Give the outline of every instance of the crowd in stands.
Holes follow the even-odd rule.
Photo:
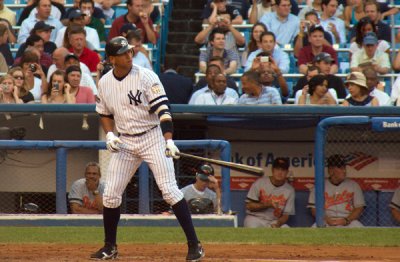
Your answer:
[[[385,2],[373,0],[317,0],[304,2],[299,0],[208,0],[201,15],[203,28],[195,37],[194,42],[202,47],[199,57],[199,73],[204,75],[197,83],[184,86],[190,80],[176,73],[180,67],[168,68],[168,74],[159,74],[171,101],[178,103],[213,105],[237,104],[278,105],[289,103],[300,104],[366,106],[398,105],[400,80],[390,81],[384,75],[400,70],[400,53],[390,58],[392,42],[400,38],[400,34],[391,28],[390,17],[396,19],[399,9]],[[6,0],[0,0],[0,73],[12,76],[11,68],[18,67],[22,70],[22,79],[14,79],[12,96],[6,95],[9,89],[0,88],[0,102],[9,103],[22,101],[26,103],[40,102],[45,103],[92,103],[95,98],[83,98],[97,94],[96,84],[101,76],[112,68],[101,50],[105,43],[114,36],[123,35],[134,48],[133,63],[153,71],[151,53],[142,44],[156,44],[160,35],[160,23],[162,10],[150,0],[127,0],[125,14],[117,14],[116,7],[121,4],[121,0],[75,0],[70,8],[66,8],[63,2],[53,0],[30,0],[17,14],[7,6]],[[252,26],[244,31],[237,26],[244,25]],[[63,73],[64,81],[57,81]],[[294,76],[299,73],[304,77]]]

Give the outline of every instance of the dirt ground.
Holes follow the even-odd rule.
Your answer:
[[[396,247],[340,247],[318,246],[295,246],[273,245],[250,245],[228,244],[205,244],[206,258],[202,261],[292,261],[360,261],[400,261],[400,248]],[[94,245],[32,244],[0,244],[0,262],[9,261],[52,262],[88,261],[89,254],[97,250],[100,246]],[[186,249],[186,245],[167,244],[157,245],[135,244],[122,244],[117,247],[120,255],[118,261],[185,261]]]

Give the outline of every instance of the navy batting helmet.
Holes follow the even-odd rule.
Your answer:
[[[196,172],[196,176],[200,178],[198,179],[205,181],[209,181],[209,176],[214,176],[214,170],[212,166],[208,164],[203,164],[203,165],[199,167],[198,171]]]
[[[119,36],[113,38],[106,44],[105,49],[107,56],[114,56],[122,54],[132,49],[135,46],[129,45],[129,44],[126,38],[122,37],[123,36]]]

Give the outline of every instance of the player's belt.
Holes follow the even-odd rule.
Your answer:
[[[154,126],[151,128],[143,132],[135,134],[130,134],[124,133],[120,134],[121,136],[134,137],[138,137],[143,135],[149,132],[157,127],[157,126],[158,125]]]

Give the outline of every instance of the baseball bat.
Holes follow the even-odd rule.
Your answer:
[[[230,162],[208,158],[198,156],[180,152],[175,154],[179,155],[178,156],[190,158],[204,161],[215,164],[235,170],[242,172],[243,172],[258,176],[263,176],[264,172],[262,168],[250,166],[249,165],[234,163],[235,162]]]

